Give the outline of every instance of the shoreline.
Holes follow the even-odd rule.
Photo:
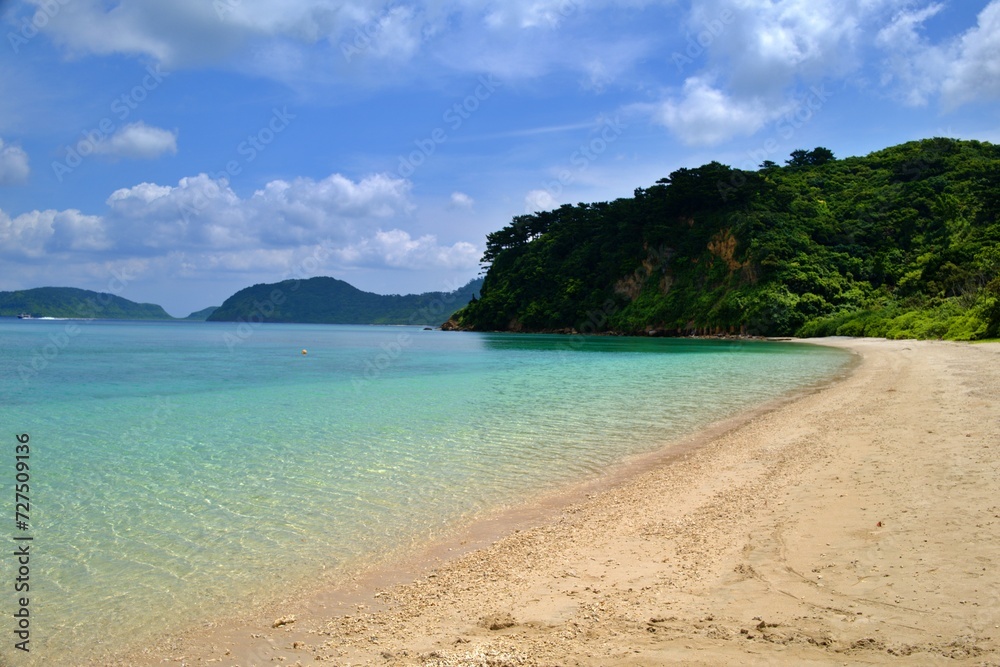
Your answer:
[[[813,455],[825,459],[818,443],[796,446],[795,433],[810,429],[801,410],[821,410],[831,396],[840,402],[865,398],[854,385],[894,381],[871,372],[904,347],[972,349],[961,344],[841,339],[808,342],[850,349],[859,359],[842,377],[718,423],[653,454],[640,456],[611,473],[472,523],[391,567],[380,566],[310,600],[286,601],[244,627],[206,628],[122,658],[118,664],[268,664],[282,657],[289,664],[475,664],[476,655],[493,655],[498,664],[562,664],[568,654],[575,664],[661,664],[675,660],[684,664],[737,664],[767,648],[780,652],[797,651],[803,660],[842,663],[851,650],[880,657],[889,645],[877,637],[861,637],[842,650],[838,639],[800,630],[784,635],[788,621],[771,624],[785,605],[762,604],[775,607],[765,620],[740,619],[741,629],[722,623],[733,600],[718,600],[719,592],[746,582],[750,588],[767,580],[765,564],[739,562],[724,568],[763,538],[731,529],[753,527],[755,513],[737,501],[749,501],[770,518],[786,500],[770,502],[780,491],[799,487],[807,480],[795,468]],[[995,642],[977,637],[968,653],[997,655]],[[707,496],[711,515],[699,532],[691,522],[706,511],[698,502]],[[649,559],[648,546],[668,547],[674,558]],[[1000,345],[975,346],[998,362]],[[272,628],[272,620],[294,614],[297,621]],[[770,428],[770,438],[779,435],[783,444],[767,444],[760,434]],[[648,614],[626,612],[631,607],[648,610]]]
[[[507,504],[454,521],[436,535],[377,555],[366,567],[351,563],[318,573],[314,586],[303,586],[291,591],[281,600],[258,601],[241,613],[211,618],[193,617],[186,623],[150,639],[150,643],[134,642],[132,646],[108,650],[81,663],[79,667],[154,665],[185,661],[189,654],[197,655],[205,651],[184,651],[178,649],[194,645],[234,646],[233,655],[259,656],[252,665],[271,662],[263,656],[276,657],[271,646],[262,650],[254,648],[254,640],[262,638],[261,632],[270,629],[273,620],[292,614],[299,621],[324,614],[352,612],[358,604],[379,609],[375,594],[385,587],[407,583],[444,562],[490,546],[505,536],[535,527],[557,518],[566,508],[631,480],[638,475],[658,467],[670,464],[713,439],[759,415],[764,414],[839,381],[851,373],[860,361],[855,354],[833,375],[799,387],[726,417],[705,423],[692,431],[663,442],[653,450],[629,455],[607,468],[582,478],[563,482],[551,489],[537,492],[512,504]],[[743,337],[739,341],[759,343],[764,339]],[[221,664],[244,665],[237,658]],[[208,651],[197,660],[207,660]]]

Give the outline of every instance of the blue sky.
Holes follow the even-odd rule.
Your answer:
[[[830,147],[838,157],[863,154],[905,141],[938,135],[1000,142],[1000,0],[498,0],[348,1],[178,0],[35,0],[0,4],[0,281],[0,290],[56,285],[109,291],[134,301],[159,303],[176,316],[218,303],[243,286],[327,274],[380,294],[451,289],[478,275],[485,235],[525,212],[626,196],[677,169],[717,161],[744,168],[785,159],[794,148]]]

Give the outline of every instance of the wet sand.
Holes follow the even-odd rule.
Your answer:
[[[703,434],[700,445],[633,469],[640,471],[484,522],[396,567],[360,574],[340,588],[297,597],[235,624],[204,627],[107,664],[138,665],[400,665],[504,667],[518,665],[811,665],[815,664],[1000,665],[1000,344],[971,345],[935,342],[825,339],[817,342],[853,350],[862,360],[848,377],[819,390]]]

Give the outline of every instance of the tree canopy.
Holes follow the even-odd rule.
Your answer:
[[[16,291],[0,292],[0,315],[11,316],[26,314],[36,317],[44,317],[98,319],[173,319],[160,305],[134,302],[116,295],[69,287],[41,287]]]
[[[693,169],[680,169],[648,188],[637,188],[631,198],[571,206],[514,218],[510,225],[488,236],[483,261],[487,268],[481,298],[455,315],[460,326],[478,330],[662,332],[676,335],[719,332],[773,335],[816,335],[827,334],[974,339],[1000,336],[1000,147],[981,142],[935,138],[891,147],[863,157],[835,159],[830,149],[796,150],[783,167],[768,161],[757,171],[740,170],[715,162]]]
[[[207,316],[207,321],[251,321],[344,324],[439,324],[448,319],[450,315],[473,299],[482,281],[478,278],[452,292],[433,292],[411,295],[383,295],[362,291],[344,281],[329,277],[316,277],[303,280],[290,280],[269,284],[258,284],[241,290],[229,298],[217,309]]]

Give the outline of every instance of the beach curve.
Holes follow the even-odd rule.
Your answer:
[[[1000,345],[825,338],[816,342],[854,350],[863,362],[845,379],[754,417],[676,458],[582,499],[466,553],[440,554],[435,566],[397,573],[398,584],[357,580],[350,594],[287,602],[255,627],[205,629],[123,658],[117,664],[259,665],[270,664],[466,665],[975,664],[1000,664],[1000,449]]]

